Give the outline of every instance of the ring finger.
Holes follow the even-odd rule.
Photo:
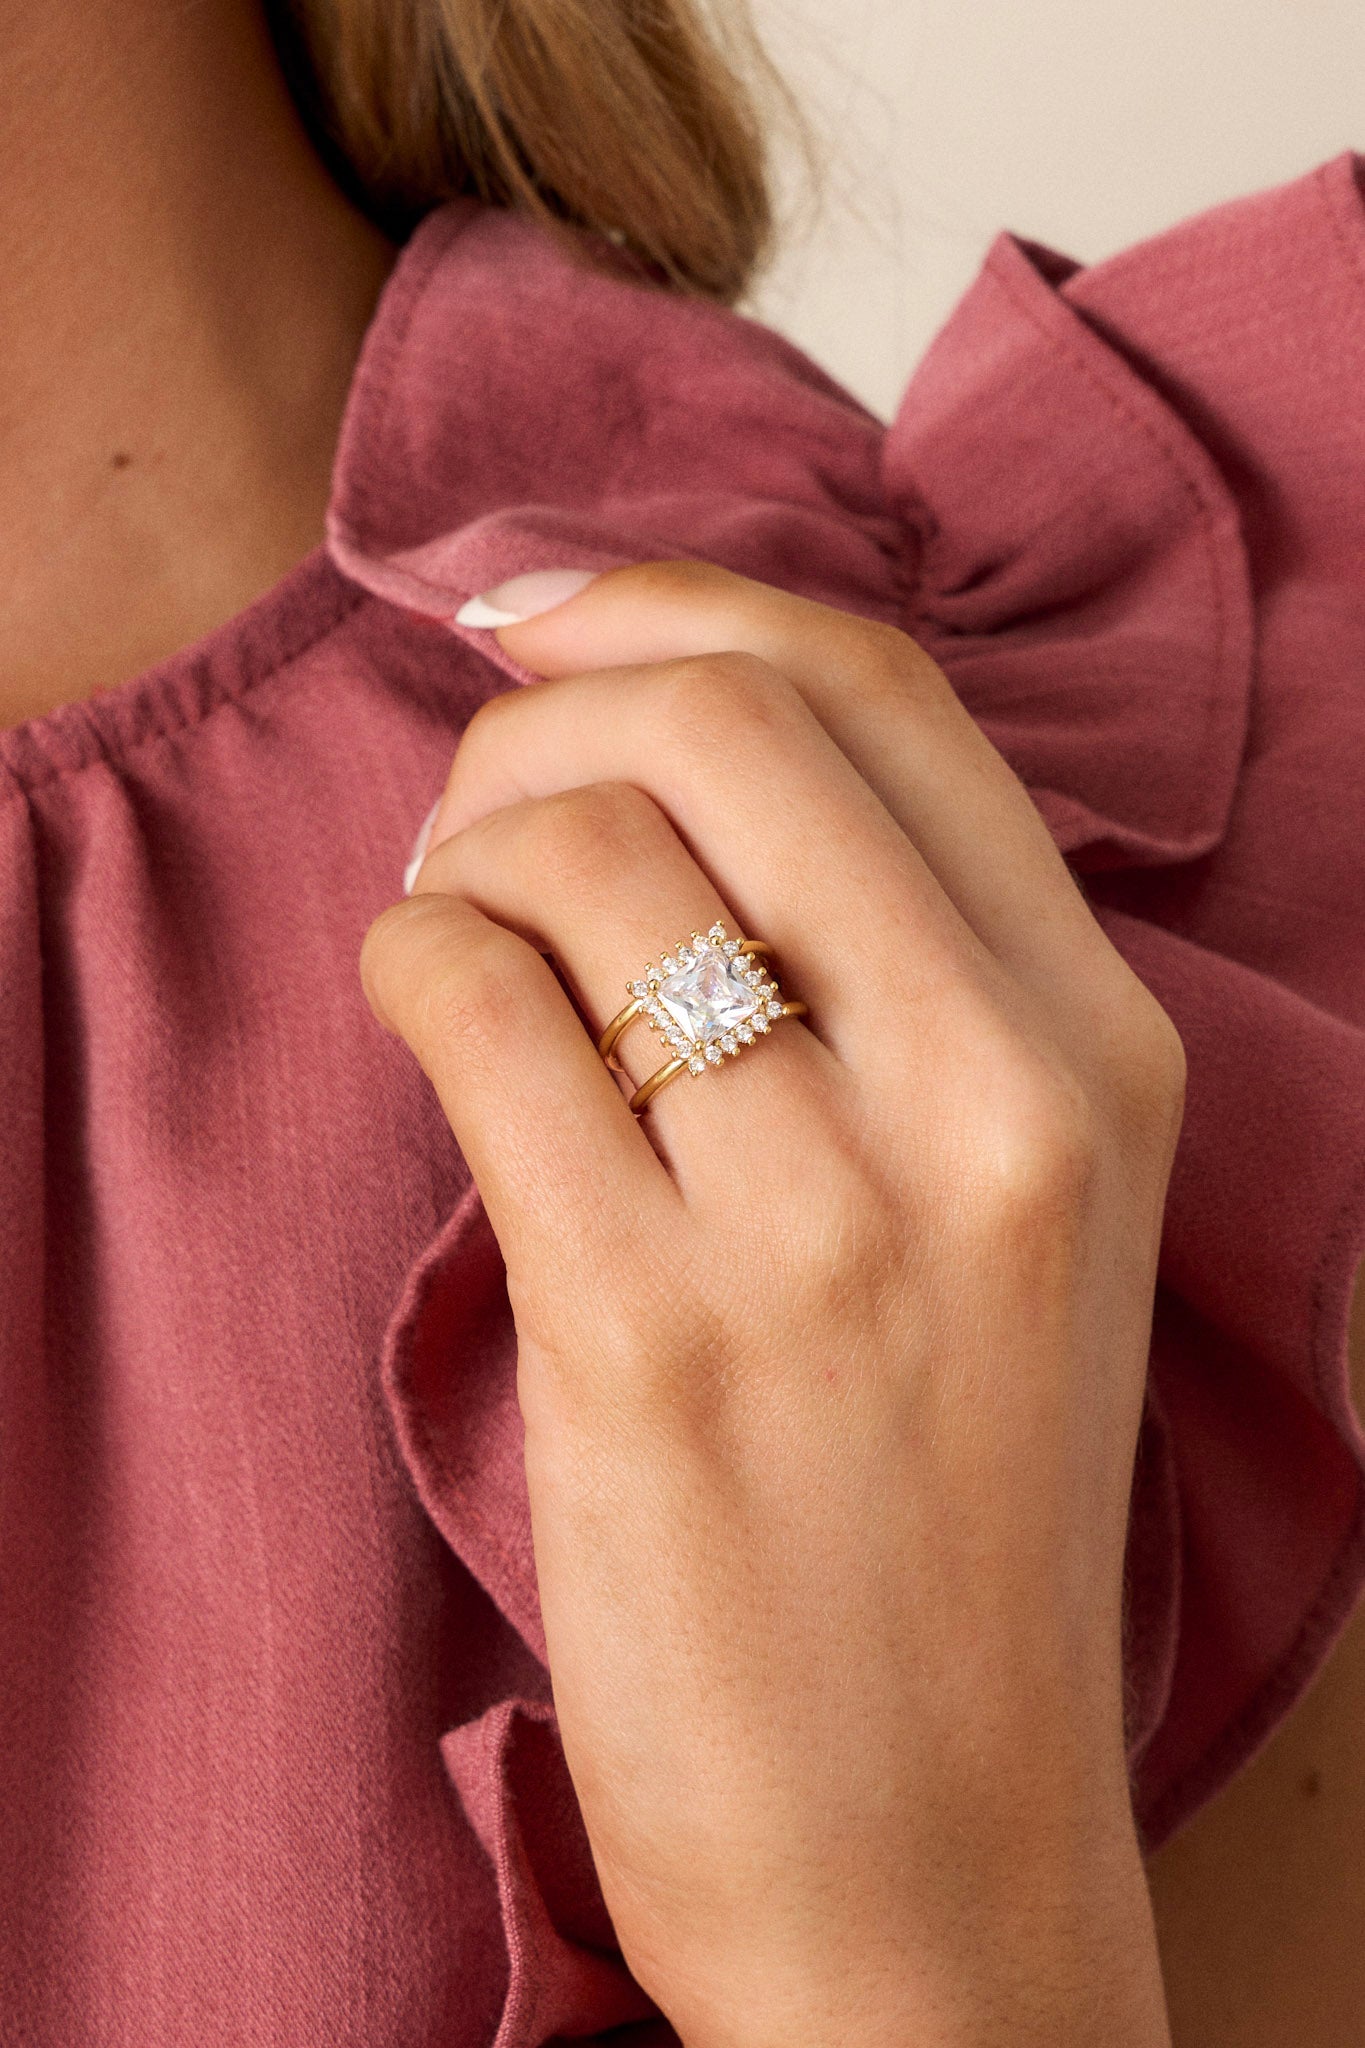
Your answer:
[[[444,840],[423,866],[416,892],[451,891],[554,957],[595,1039],[629,1001],[645,967],[720,920],[732,938],[764,938],[766,934],[742,932],[709,876],[702,870],[651,798],[631,784],[594,784],[507,806]],[[737,1019],[718,1061],[719,1039],[709,1065],[728,1068],[732,1060],[744,1070],[693,1099],[686,1069],[650,1106],[656,1134],[666,1140],[691,1128],[703,1102],[706,1116],[758,1117],[770,1139],[793,1086],[844,1073],[834,1055],[792,1018],[780,1023],[762,1057],[752,1057],[757,1044],[769,1031],[769,1017],[756,1003],[754,1019]],[[626,1027],[614,1052],[633,1089],[678,1055],[662,1034],[639,1019]],[[724,991],[742,1008],[745,987],[731,968]],[[801,988],[781,986],[782,997],[800,1000]],[[783,962],[770,963],[781,984]]]

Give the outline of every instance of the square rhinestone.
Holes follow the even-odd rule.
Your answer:
[[[704,1048],[756,1015],[762,1006],[764,998],[742,977],[739,961],[727,957],[714,942],[699,947],[692,962],[665,978],[656,990],[656,1000],[692,1042]]]

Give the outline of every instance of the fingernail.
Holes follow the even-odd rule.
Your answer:
[[[521,622],[551,609],[579,593],[600,572],[576,569],[547,569],[527,572],[513,577],[485,592],[467,600],[455,616],[455,623],[466,626],[494,628]]]
[[[441,802],[439,797],[427,815],[420,828],[413,847],[411,856],[403,873],[403,891],[405,895],[411,894],[418,873],[422,865]]]

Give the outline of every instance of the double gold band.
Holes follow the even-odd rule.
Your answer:
[[[772,952],[765,942],[732,940],[718,921],[706,934],[693,933],[689,942],[662,956],[658,971],[650,962],[640,979],[627,984],[631,998],[598,1039],[598,1053],[615,1071],[622,1071],[613,1051],[623,1031],[641,1016],[670,1048],[673,1056],[643,1082],[630,1098],[629,1109],[638,1115],[661,1089],[685,1072],[698,1076],[764,1036],[780,1018],[807,1015],[807,1005],[783,999],[769,968],[760,965]]]

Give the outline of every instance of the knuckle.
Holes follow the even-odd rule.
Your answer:
[[[796,1302],[802,1328],[855,1330],[879,1323],[884,1304],[902,1288],[908,1251],[908,1233],[905,1200],[882,1188],[866,1172],[845,1172],[834,1176],[834,1185],[817,1206],[811,1203],[796,1234],[797,1268],[790,1277],[789,1295]]]
[[[661,665],[655,676],[654,715],[667,746],[687,756],[729,748],[748,739],[763,746],[789,726],[797,700],[793,685],[761,657],[739,650],[684,658]]]
[[[1155,1018],[1151,1020],[1145,1068],[1146,1077],[1159,1102],[1166,1106],[1178,1124],[1183,1114],[1188,1082],[1188,1062],[1184,1043],[1175,1022],[1158,1003]]]
[[[468,718],[460,734],[456,755],[477,752],[497,730],[517,701],[517,693],[509,690],[498,690],[478,704]]]
[[[604,782],[587,785],[540,800],[535,807],[533,858],[550,887],[561,893],[595,895],[605,882],[617,887],[622,873],[631,871],[671,828],[653,799],[638,786],[624,782]]]
[[[990,747],[983,733],[966,712],[945,671],[926,649],[901,629],[886,622],[859,617],[854,631],[843,631],[838,640],[839,691],[869,717],[898,723],[909,717],[926,724],[926,730],[945,729],[981,752]]]
[[[1053,1229],[1080,1217],[1087,1204],[1105,1148],[1103,1122],[1089,1093],[1075,1074],[1036,1055],[1024,1054],[1002,1069],[973,1123],[971,1169],[974,1196],[993,1228],[1006,1220],[1022,1226],[1041,1224]]]
[[[443,790],[444,801],[459,814],[466,796],[477,793],[486,798],[491,788],[495,792],[505,789],[508,767],[515,764],[517,753],[517,732],[525,711],[521,691],[498,691],[476,707],[460,731]],[[487,802],[479,804],[479,811],[486,812]]]
[[[459,736],[447,777],[446,790],[450,792],[469,782],[484,761],[495,754],[502,743],[501,730],[507,719],[510,707],[516,703],[516,692],[498,691],[477,706],[467,720]]]
[[[622,580],[629,578],[632,595],[663,602],[690,601],[713,594],[732,580],[731,573],[703,560],[680,557],[655,559],[632,564],[616,572]]]
[[[1187,1081],[1187,1062],[1184,1046],[1174,1022],[1143,982],[1125,966],[1118,989],[1111,999],[1104,1018],[1105,1066],[1117,1118],[1125,1133],[1137,1136],[1147,1133],[1173,1141],[1182,1121]]]
[[[1085,1013],[1089,1019],[1089,1060],[1103,1089],[1125,1126],[1178,1118],[1185,1101],[1185,1047],[1171,1017],[1122,955],[1101,935],[1101,951],[1085,984]]]
[[[860,655],[854,681],[861,695],[904,704],[907,695],[926,700],[957,701],[947,675],[926,649],[904,631],[884,621],[860,620],[859,643]]]
[[[489,920],[472,921],[429,962],[414,1007],[414,1038],[420,1049],[459,1044],[467,1053],[485,1043],[496,1056],[503,1042],[499,1021],[510,1005],[515,1005],[529,969],[534,963],[529,947]]]
[[[369,928],[361,948],[361,976],[370,1000],[386,1023],[402,1034],[421,1058],[452,1038],[468,1042],[497,1033],[496,1020],[535,965],[535,956],[518,938],[450,896],[424,893],[389,907]]]
[[[390,1028],[401,1028],[407,1010],[407,993],[411,978],[409,968],[417,922],[429,913],[420,899],[410,899],[391,905],[374,919],[363,938],[359,959],[359,969],[363,988],[373,1009]]]
[[[468,949],[469,939],[457,907],[449,897],[423,893],[391,905],[372,923],[361,944],[360,971],[366,994],[382,1020],[416,1047],[424,1040],[432,990],[442,984],[452,966]]]

